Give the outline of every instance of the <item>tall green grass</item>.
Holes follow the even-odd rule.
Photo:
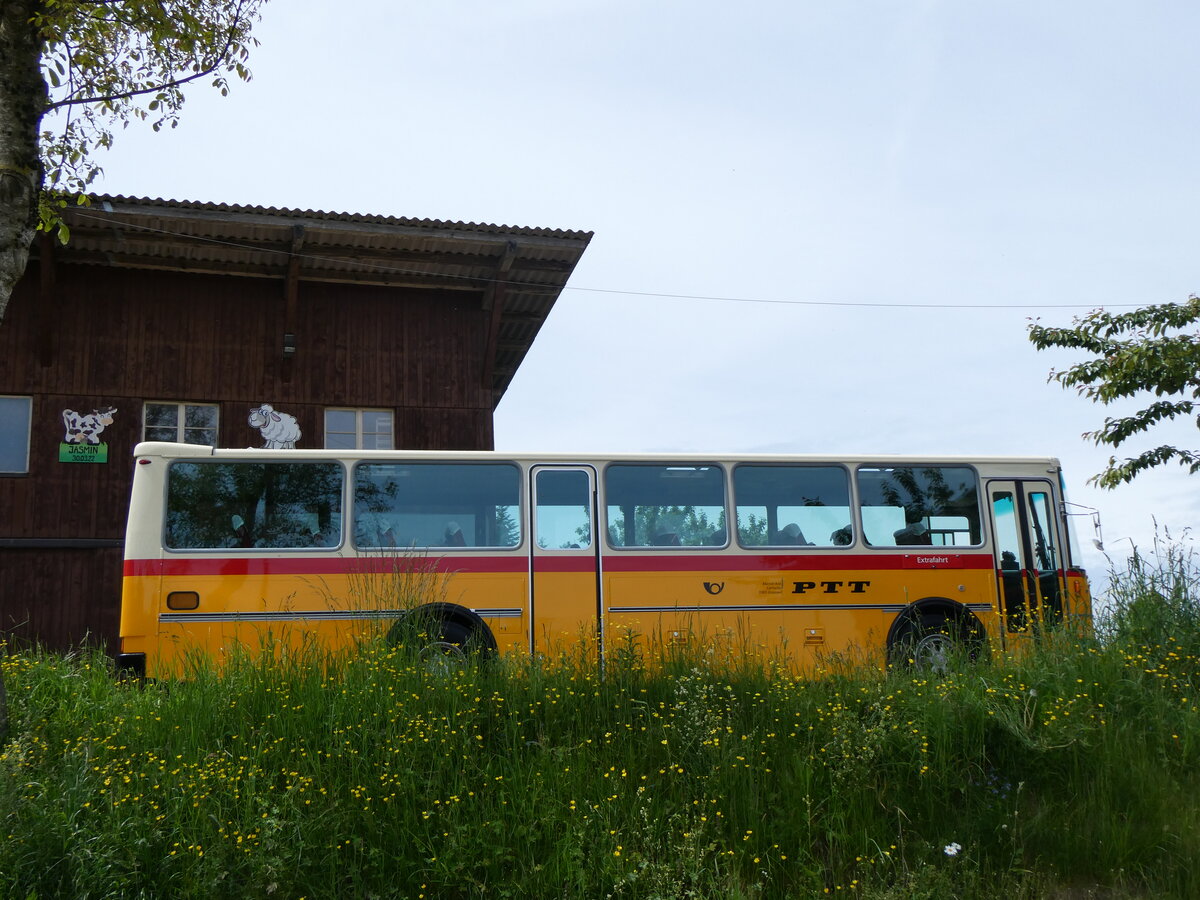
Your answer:
[[[20,652],[3,657],[11,732],[0,753],[0,897],[810,897],[1190,897],[1200,895],[1200,666],[1195,565],[1176,545],[1114,573],[1109,615],[1092,641],[1050,635],[1031,653],[939,677],[831,666],[821,679],[799,679],[770,660],[727,662],[676,655],[645,668],[634,653],[614,654],[602,676],[583,659],[501,661],[436,676],[381,640],[339,657],[312,646],[236,656],[219,674],[195,659],[185,679],[169,684],[117,683],[102,656]]]

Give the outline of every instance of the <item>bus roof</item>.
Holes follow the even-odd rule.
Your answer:
[[[819,454],[716,452],[709,453],[681,452],[614,453],[594,452],[569,453],[559,452],[541,454],[528,451],[434,450],[373,450],[226,448],[167,442],[142,442],[135,445],[133,457],[241,459],[316,460],[350,459],[367,461],[407,459],[417,461],[458,460],[544,462],[554,464],[609,462],[673,462],[695,464],[723,462],[772,462],[916,465],[936,463],[947,464],[1044,466],[1049,473],[1057,473],[1061,467],[1059,460],[1050,456],[948,455],[847,454]]]

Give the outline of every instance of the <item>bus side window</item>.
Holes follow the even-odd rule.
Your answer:
[[[734,470],[734,491],[738,541],[744,547],[761,547],[836,546],[842,543],[836,536],[850,518],[849,474],[842,466],[759,464],[740,464]]]
[[[857,472],[863,532],[867,544],[877,547],[918,546],[979,546],[982,542],[982,535],[978,480],[975,470],[967,466],[929,465],[925,466],[861,466]]]
[[[590,478],[586,472],[578,469],[542,469],[536,473],[536,491],[537,503],[535,518],[536,540],[538,547],[549,550],[587,549],[592,545],[592,490]]]
[[[414,548],[515,548],[521,543],[520,470],[513,463],[441,462],[363,463],[355,466],[354,545],[362,549]]]
[[[609,464],[604,473],[607,521],[611,547],[708,547],[725,545],[726,527],[724,469],[714,465],[633,464]]]
[[[319,462],[189,461],[173,461],[168,470],[165,544],[168,549],[247,549],[256,548],[301,549],[317,545],[313,536],[321,534],[327,546],[335,546],[340,540],[343,470],[340,464]]]

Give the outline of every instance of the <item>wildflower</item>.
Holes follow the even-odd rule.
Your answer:
[[[958,856],[962,848],[958,842],[952,842],[944,847],[943,851],[945,855],[952,858]]]

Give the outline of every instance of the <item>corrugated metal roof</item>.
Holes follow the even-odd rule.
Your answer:
[[[592,232],[266,207],[97,194],[88,205],[68,209],[64,216],[72,236],[67,246],[54,249],[56,264],[96,265],[308,281],[465,291],[481,296],[484,309],[499,302],[501,315],[487,352],[494,353],[493,398],[498,402],[592,237]]]
[[[413,227],[434,230],[475,231],[499,234],[516,234],[590,240],[591,232],[467,222],[327,211],[205,202],[173,200],[161,198],[142,198],[119,195],[95,195],[92,199],[93,207],[107,202],[115,206],[135,206],[142,209],[155,208],[214,212],[231,216],[246,215],[333,221]]]

